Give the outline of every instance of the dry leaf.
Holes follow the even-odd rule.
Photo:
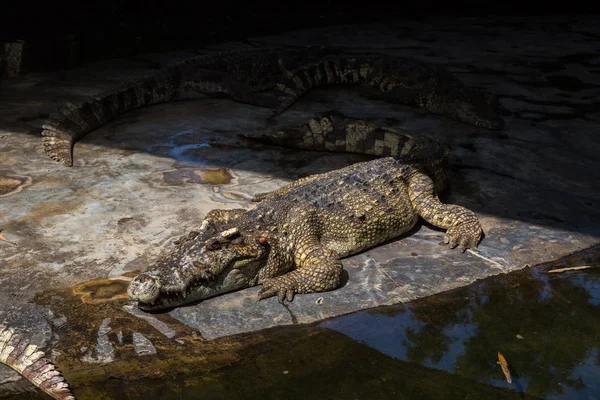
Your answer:
[[[507,381],[511,385],[512,381],[510,373],[507,362],[503,355],[498,351],[498,361],[501,367]]]
[[[2,241],[16,246],[16,243],[12,242],[8,240],[2,235],[0,233],[0,241]],[[0,232],[2,232],[2,230],[4,229],[0,228]]]
[[[558,273],[568,271],[572,271],[585,269],[592,268],[592,266],[577,266],[573,267],[569,267],[556,269],[546,271],[549,273]]]

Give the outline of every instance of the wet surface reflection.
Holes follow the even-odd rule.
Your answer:
[[[323,322],[320,326],[338,331],[385,354],[401,360],[452,373],[476,382],[488,384],[547,399],[600,399],[600,277],[597,266],[600,247],[596,246],[586,252],[537,267],[483,280],[468,287],[419,300],[408,304],[364,311]],[[514,382],[508,385],[495,356],[499,350],[507,358]],[[548,270],[570,266],[589,265],[589,269],[552,273]]]
[[[177,355],[173,343],[158,339],[152,331],[143,335],[136,331],[132,342],[138,357],[109,363],[117,373],[100,383],[96,380],[86,381],[72,371],[66,370],[73,378],[71,383],[79,399],[279,399],[596,399],[600,397],[600,271],[600,245],[585,251],[542,265],[481,280],[470,286],[404,304],[362,311],[315,324],[284,326],[259,332],[211,341],[194,341],[184,354]],[[110,285],[100,280],[80,291],[99,301],[120,294]],[[508,382],[498,362],[498,351],[506,358],[512,384]],[[10,397],[16,399],[44,398],[29,392]],[[553,271],[577,266],[590,268],[559,272]]]

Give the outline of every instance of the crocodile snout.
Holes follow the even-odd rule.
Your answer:
[[[157,279],[147,274],[140,274],[131,281],[127,290],[128,295],[132,300],[136,300],[140,302],[153,304],[158,297],[160,292],[160,285]]]

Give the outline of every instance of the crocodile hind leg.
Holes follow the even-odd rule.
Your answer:
[[[463,252],[469,248],[476,248],[480,240],[483,233],[480,223],[476,215],[470,210],[458,205],[441,203],[435,193],[433,181],[426,175],[415,171],[408,177],[408,186],[410,199],[416,212],[425,220],[435,226],[441,228],[446,229],[446,233],[444,243],[449,244],[450,248],[460,247]]]

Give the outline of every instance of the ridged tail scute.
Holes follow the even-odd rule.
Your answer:
[[[366,60],[358,58],[330,56],[332,57],[325,57],[317,63],[310,64],[292,71],[286,71],[286,77],[283,81],[276,84],[276,90],[278,94],[280,104],[273,113],[273,116],[279,115],[297,101],[297,99],[310,90],[317,87],[335,84],[358,84],[366,80],[372,68],[372,64]]]
[[[34,385],[39,388],[53,398],[60,400],[76,400],[64,378],[52,363],[36,345],[31,344],[29,340],[18,333],[13,329],[4,324],[0,323],[0,362],[12,368]]]
[[[447,155],[448,148],[443,144],[429,137],[382,127],[374,123],[362,120],[355,120],[347,118],[337,111],[327,111],[310,120],[308,123],[288,128],[279,129],[275,132],[265,134],[258,138],[259,141],[283,146],[310,150],[365,154],[380,157],[395,157],[411,163],[432,157],[443,157]]]
[[[177,69],[169,68],[150,77],[110,92],[76,104],[68,102],[59,107],[48,119],[42,127],[43,143],[46,153],[54,160],[68,167],[73,166],[73,149],[74,143],[86,134],[106,124],[121,115],[131,110],[172,100],[176,96],[179,75]]]
[[[436,187],[440,192],[447,185],[448,177],[448,159],[449,147],[431,137],[379,126],[371,122],[346,118],[336,110],[321,113],[307,123],[266,133],[261,136],[254,138],[246,136],[248,139],[289,148],[296,148],[317,151],[364,154],[379,157],[394,157],[403,163],[412,165],[428,175],[434,180]]]

